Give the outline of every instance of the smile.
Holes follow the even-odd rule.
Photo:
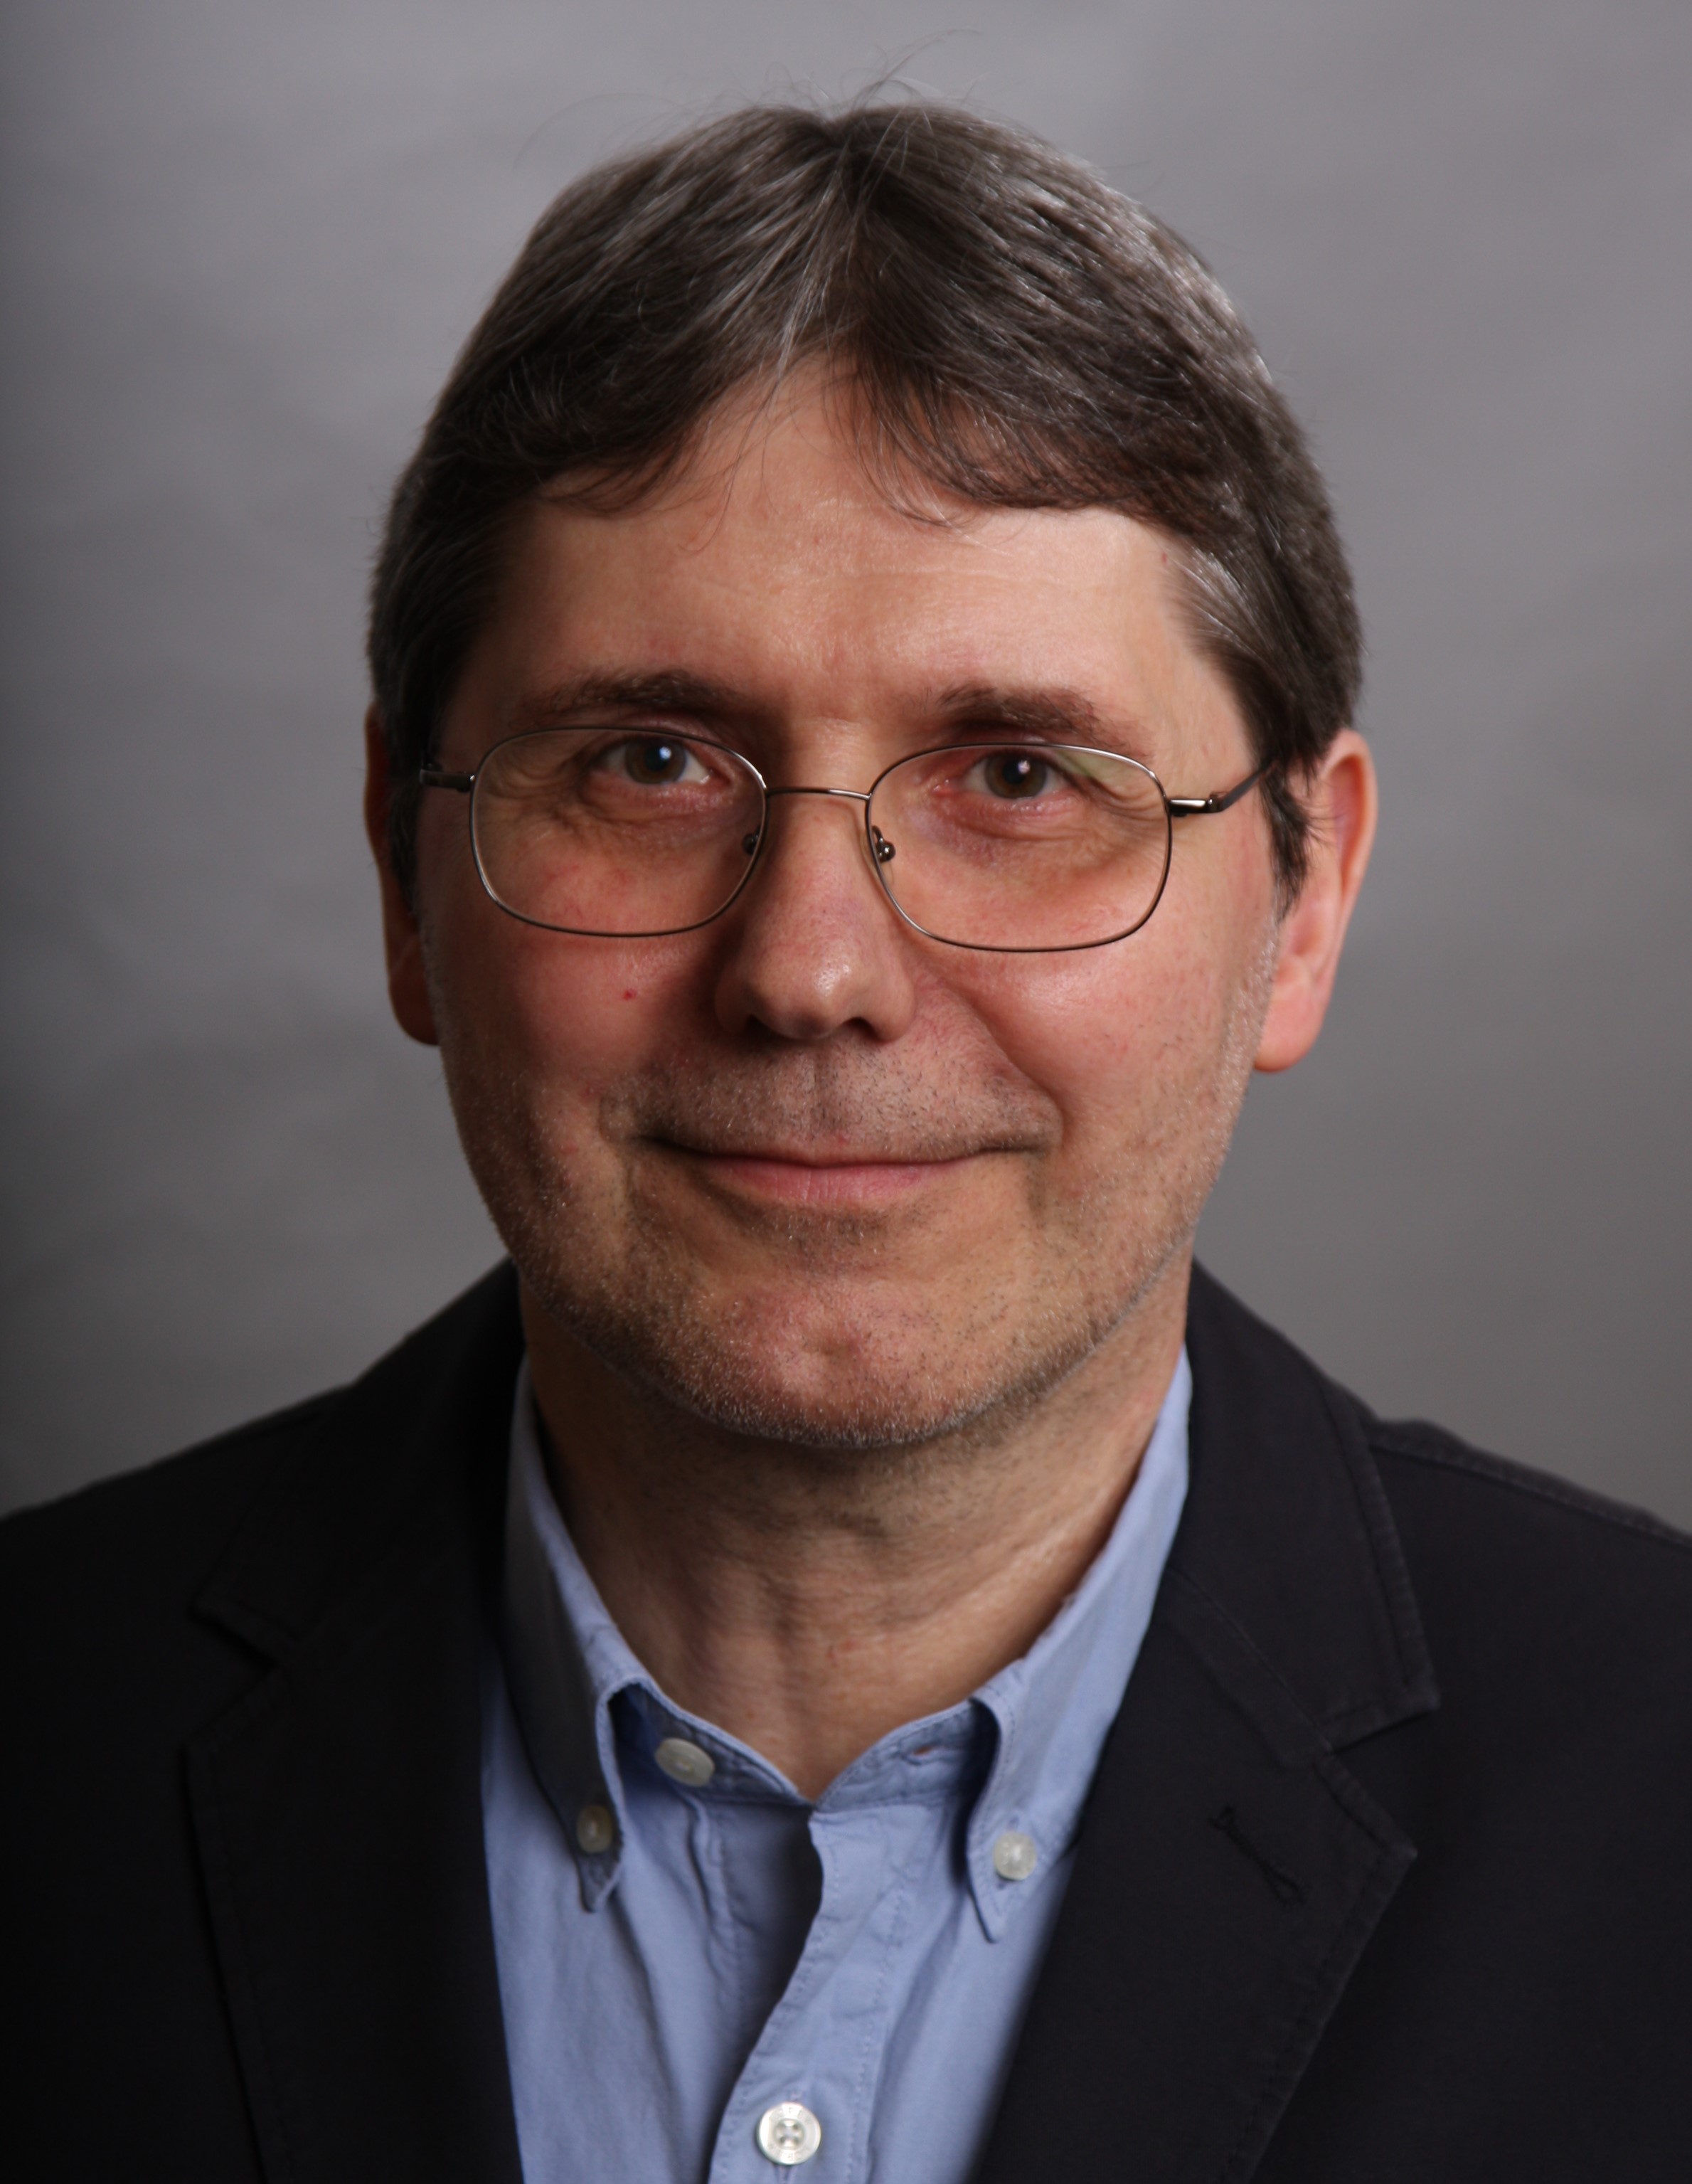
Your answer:
[[[798,1207],[863,1210],[894,1205],[951,1180],[984,1155],[973,1153],[939,1159],[903,1160],[867,1157],[825,1160],[799,1155],[740,1152],[715,1153],[669,1144],[663,1149],[684,1162],[708,1186],[737,1196]]]

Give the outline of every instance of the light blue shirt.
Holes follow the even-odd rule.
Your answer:
[[[628,1648],[576,1553],[548,1483],[526,1370],[520,1379],[512,1442],[500,1658],[489,1658],[482,1782],[487,1858],[508,2049],[525,2184],[771,2184],[782,2167],[803,2165],[807,2184],[964,2184],[979,2159],[1072,1864],[1079,1816],[1141,1644],[1185,1496],[1190,1371],[1183,1351],[1133,1490],[1103,1551],[1035,1646],[959,1705],[887,1735],[810,1803],[759,1753],[670,1702]],[[760,2151],[760,2123],[786,2159]]]

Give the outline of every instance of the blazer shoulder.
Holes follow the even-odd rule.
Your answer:
[[[180,1605],[197,1589],[276,1473],[345,1395],[336,1388],[217,1435],[181,1452],[81,1488],[61,1498],[14,1513],[0,1522],[0,1618],[36,1641],[64,1613],[133,1594],[138,1585]]]
[[[377,1361],[359,1379],[221,1435],[180,1454],[8,1518],[0,1526],[0,1628],[26,1645],[56,1630],[89,1638],[139,1631],[192,1607],[215,1571],[256,1557],[271,1566],[283,1592],[310,1591],[326,1570],[357,1562],[391,1534],[423,1487],[414,1457],[417,1433],[457,1416],[454,1406],[487,1381],[507,1392],[520,1348],[514,1276],[504,1263]]]
[[[1684,1730],[1670,1727],[1692,1675],[1692,1540],[1654,1518],[1538,1470],[1483,1452],[1436,1425],[1384,1420],[1196,1268],[1188,1333],[1194,1364],[1194,1436],[1213,1461],[1211,1528],[1234,1543],[1230,1557],[1210,1552],[1233,1596],[1256,1602],[1256,1630],[1311,1620],[1310,1602],[1333,1593],[1331,1567],[1350,1558],[1361,1524],[1401,1640],[1423,1650],[1431,1680],[1446,1707],[1493,1723],[1538,1708],[1549,1739],[1567,1738],[1583,1704],[1622,1727],[1651,1716],[1684,1751]],[[1325,1627],[1322,1647],[1305,1646],[1300,1688],[1319,1686],[1324,1663],[1358,1620]],[[1268,1565],[1281,1572],[1281,1593],[1266,1605]],[[1203,1462],[1194,1462],[1193,1499],[1205,1493]],[[1336,1522],[1334,1508],[1355,1509],[1356,1524]],[[1244,1465],[1229,1451],[1248,1447],[1255,1460]]]
[[[0,1596],[15,1599],[15,1587],[50,1593],[55,1573],[81,1573],[81,1582],[96,1568],[150,1568],[162,1585],[171,1570],[194,1570],[199,1582],[269,1490],[291,1474],[321,1490],[326,1462],[330,1517],[357,1507],[360,1475],[395,1471],[394,1451],[373,1446],[373,1421],[437,1410],[477,1362],[493,1357],[498,1369],[513,1368],[521,1349],[511,1267],[504,1262],[353,1379],[161,1460],[9,1516],[0,1523]],[[323,1491],[316,1491],[309,1516],[323,1521]]]
[[[1204,1270],[1194,1266],[1188,1341],[1215,1379],[1247,1394],[1254,1427],[1301,1397],[1300,1431],[1311,1429],[1313,1396],[1347,1436],[1366,1449],[1369,1464],[1387,1486],[1393,1507],[1410,1500],[1455,1538],[1500,1527],[1628,1557],[1661,1568],[1667,1582],[1692,1583],[1692,1537],[1647,1513],[1582,1487],[1560,1476],[1477,1449],[1453,1433],[1426,1420],[1384,1420]]]
[[[1548,1747],[1631,1739],[1648,1724],[1685,1774],[1684,1692],[1692,1682],[1692,1539],[1649,1515],[1533,1468],[1471,1448],[1454,1435],[1422,1422],[1384,1423],[1368,1418],[1364,1428],[1411,1576],[1442,1690],[1454,1703],[1463,1691],[1507,1700],[1519,1732],[1541,1716]]]
[[[1405,1482],[1418,1474],[1426,1490],[1463,1513],[1466,1522],[1525,1523],[1627,1555],[1633,1541],[1646,1562],[1662,1555],[1665,1568],[1692,1585],[1692,1537],[1645,1511],[1601,1495],[1561,1477],[1473,1447],[1450,1431],[1424,1420],[1380,1421],[1358,1402],[1370,1448],[1385,1474],[1399,1473]]]

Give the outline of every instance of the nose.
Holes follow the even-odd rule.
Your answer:
[[[770,791],[766,840],[746,891],[728,916],[715,995],[718,1020],[732,1034],[759,1028],[782,1039],[813,1043],[854,1024],[880,1041],[896,1039],[909,1028],[916,1010],[916,989],[906,931],[874,877],[864,827],[865,797],[850,792],[790,789]]]

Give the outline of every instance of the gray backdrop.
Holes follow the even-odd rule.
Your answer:
[[[921,0],[902,6],[796,0],[12,0],[4,15],[4,788],[5,1004],[4,1496],[25,1502],[131,1463],[349,1373],[481,1269],[496,1249],[457,1157],[436,1067],[386,1019],[371,881],[357,824],[361,590],[383,493],[461,337],[540,206],[587,162],[718,103],[795,84],[848,92],[884,68],[1032,123],[1173,220],[1217,266],[1317,441],[1355,557],[1372,649],[1366,710],[1386,791],[1381,848],[1327,1035],[1302,1070],[1256,1088],[1202,1242],[1213,1267],[1381,1407],[1432,1413],[1481,1440],[1692,1523],[1688,1282],[1692,614],[1692,12],[1683,0]]]

